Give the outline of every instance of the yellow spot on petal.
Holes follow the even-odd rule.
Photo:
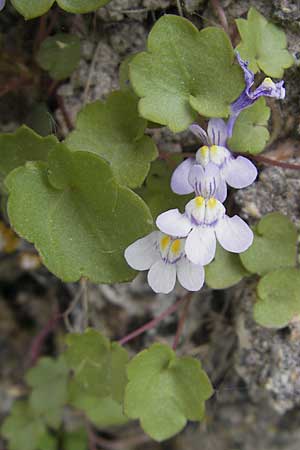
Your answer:
[[[204,198],[202,196],[198,196],[194,198],[196,207],[200,207],[199,208],[203,205],[204,201]]]
[[[212,153],[215,154],[218,152],[218,146],[216,145],[212,145],[210,148]]]
[[[274,84],[272,79],[268,77],[266,77],[263,82],[264,85],[267,85],[265,84],[272,86],[274,85],[272,84]]]
[[[171,239],[170,237],[166,235],[167,236],[162,237],[160,242],[161,248],[164,251],[166,249],[169,244]]]
[[[213,208],[217,205],[217,201],[216,199],[212,197],[213,198],[210,198],[207,202],[207,206],[211,208]]]
[[[171,246],[171,250],[174,254],[178,254],[180,252],[181,248],[181,243],[179,239],[175,239],[177,240],[174,240]]]
[[[209,150],[209,147],[207,146],[202,146],[200,149],[201,154],[202,156],[206,156]]]

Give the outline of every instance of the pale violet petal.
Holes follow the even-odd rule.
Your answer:
[[[224,202],[227,196],[227,184],[224,178],[220,177],[218,183],[217,189],[215,193],[214,197],[222,203]]]
[[[199,164],[194,164],[192,168],[190,170],[188,179],[189,181],[190,187],[191,185],[194,191],[195,191],[196,195],[201,195],[201,183],[204,178],[204,176],[205,172],[203,167]]]
[[[177,275],[179,283],[186,289],[190,291],[197,291],[201,289],[204,283],[205,274],[203,266],[194,264],[187,259],[188,258],[182,257],[177,263]]]
[[[133,269],[138,270],[148,270],[154,262],[161,258],[160,256],[158,248],[156,244],[160,234],[157,230],[144,237],[139,239],[132,244],[126,248],[124,255],[127,262]]]
[[[254,164],[248,159],[242,156],[238,156],[237,158],[229,161],[226,166],[223,170],[223,174],[228,184],[234,188],[238,189],[247,187],[252,184],[255,180],[257,176],[257,170]]]
[[[195,227],[188,236],[186,241],[185,250],[187,257],[192,263],[197,264],[206,265],[210,263],[213,259],[215,255],[216,247],[216,239],[214,231],[212,228],[204,227]]]
[[[175,285],[176,279],[176,265],[165,262],[163,260],[159,260],[154,264],[151,267],[148,273],[148,281],[149,285],[153,290],[154,292],[167,294],[172,291]]]
[[[157,227],[164,233],[173,236],[179,237],[183,237],[187,236],[192,226],[189,220],[185,215],[180,213],[178,209],[172,209],[161,214],[157,217],[156,222]]]
[[[227,130],[227,126],[223,119],[214,118],[209,120],[208,125],[207,133],[210,140],[211,144],[216,145],[222,146],[226,146],[226,142],[228,137]]]
[[[238,216],[236,215],[230,219],[227,215],[219,222],[215,229],[217,238],[220,244],[225,250],[236,253],[240,253],[246,251],[251,245],[253,241],[253,233],[249,226]]]
[[[189,128],[192,133],[200,139],[203,144],[208,145],[209,145],[207,133],[206,132],[200,125],[196,124],[192,124]]]
[[[178,166],[173,173],[171,179],[171,189],[176,193],[181,195],[188,194],[193,192],[193,186],[189,182],[189,174],[191,169],[195,163],[195,158],[188,158],[180,164]]]

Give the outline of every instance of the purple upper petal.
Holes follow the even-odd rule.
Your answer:
[[[227,130],[227,126],[223,119],[214,118],[209,120],[208,125],[207,133],[210,140],[213,145],[225,146],[226,148],[226,143],[228,136]]]
[[[248,159],[239,155],[237,158],[229,161],[226,166],[223,170],[223,174],[227,183],[232,187],[237,189],[244,188],[252,184],[255,180],[257,176],[257,170],[254,164]]]
[[[254,73],[248,68],[249,62],[245,60],[242,59],[238,51],[236,51],[236,55],[238,62],[244,73],[244,77],[246,85],[246,89],[249,90],[251,89],[249,88],[253,85],[254,81]]]
[[[177,194],[183,195],[193,192],[193,186],[189,182],[189,174],[191,169],[195,163],[195,158],[188,158],[180,164],[178,166],[173,173],[171,179],[171,189]]]
[[[192,124],[189,128],[192,133],[200,139],[203,144],[208,145],[209,145],[208,138],[208,136],[206,132],[200,125],[196,124]]]
[[[0,0],[0,11],[2,11],[2,10],[5,6],[6,0]]]

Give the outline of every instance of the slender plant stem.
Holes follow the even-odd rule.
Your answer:
[[[219,1],[220,0],[211,0],[211,3],[213,8],[220,23],[224,29],[227,34],[229,34],[229,28],[227,18],[225,14],[224,10],[221,5]]]
[[[187,296],[185,296],[179,299],[179,300],[164,311],[157,317],[147,323],[129,334],[124,337],[120,340],[118,342],[121,346],[143,333],[153,328],[160,322],[165,318],[175,312],[179,307],[185,300]]]
[[[189,293],[185,298],[184,304],[183,306],[183,310],[179,320],[178,325],[174,339],[172,348],[174,349],[172,350],[176,350],[177,347],[182,333],[187,316],[192,297],[192,293]]]
[[[182,5],[181,4],[181,0],[176,0],[178,12],[181,17],[184,17]]]
[[[74,129],[74,125],[65,106],[63,98],[58,94],[55,95],[60,111],[61,110],[65,123],[67,127],[70,132]]]
[[[28,364],[30,367],[35,365],[42,352],[43,345],[45,341],[49,334],[51,334],[58,324],[62,317],[62,314],[57,313],[52,317],[49,320],[43,328],[35,337],[33,341],[29,350],[28,360]]]

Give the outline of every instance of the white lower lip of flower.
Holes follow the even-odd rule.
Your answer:
[[[213,197],[207,200],[201,196],[197,196],[186,205],[185,211],[187,216],[193,225],[200,226],[205,226],[212,227],[216,225],[220,219],[222,219],[225,215],[225,209],[221,202],[214,198]]]
[[[216,145],[211,145],[213,146],[203,146],[197,151],[196,156],[196,161],[204,167],[210,162],[212,162],[215,164],[220,168],[224,167],[224,166],[231,157],[231,155],[229,151],[224,147]]]

